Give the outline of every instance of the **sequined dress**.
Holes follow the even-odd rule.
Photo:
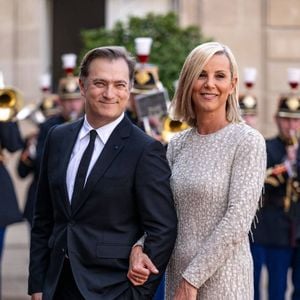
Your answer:
[[[178,217],[178,235],[175,248],[167,270],[166,299],[173,299],[174,292],[182,276],[198,289],[198,299],[205,300],[253,300],[253,270],[251,254],[249,248],[248,233],[257,209],[262,190],[266,166],[266,158],[265,141],[261,134],[247,125],[232,123],[214,133],[206,135],[201,135],[193,128],[180,133],[172,139],[168,147],[167,155],[172,171],[171,181]]]

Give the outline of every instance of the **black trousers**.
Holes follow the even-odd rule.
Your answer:
[[[69,260],[65,259],[62,271],[60,275],[59,281],[54,295],[53,300],[85,300],[83,296],[81,294],[77,286],[73,276]]]
[[[71,268],[69,260],[65,259],[63,267],[59,279],[54,296],[52,300],[88,300],[83,297],[78,288],[74,279]],[[129,288],[124,291],[118,296],[114,296],[113,299],[118,300],[150,300],[153,298],[141,295],[135,288]],[[109,300],[109,298],[106,299]]]

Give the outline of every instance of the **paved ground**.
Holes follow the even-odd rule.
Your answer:
[[[27,295],[28,253],[28,246],[29,234],[27,224],[23,223],[22,223],[8,227],[6,237],[6,246],[4,250],[3,258],[2,273],[2,300],[27,300],[31,298]]]

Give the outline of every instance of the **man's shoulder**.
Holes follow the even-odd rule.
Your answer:
[[[49,129],[49,133],[51,133],[51,139],[58,139],[58,140],[63,142],[65,139],[65,138],[69,136],[69,134],[76,133],[78,133],[82,125],[82,119],[79,119],[79,120],[72,122],[67,122],[59,124],[55,124]]]
[[[57,131],[63,132],[67,132],[67,131],[81,127],[83,122],[83,118],[81,118],[75,121],[69,122],[64,122],[56,124],[57,125],[55,129]]]
[[[141,129],[137,126],[133,124],[132,123],[131,137],[137,141],[139,143],[143,144],[147,144],[152,143],[157,141],[152,137],[146,133]]]
[[[49,118],[43,123],[41,124],[41,128],[50,128],[55,125],[63,124],[64,122],[64,121],[63,117],[59,115],[54,115],[56,116],[53,116]]]

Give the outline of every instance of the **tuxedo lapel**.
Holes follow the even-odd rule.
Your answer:
[[[131,128],[132,125],[126,116],[115,129],[112,133],[101,153],[92,169],[90,174],[88,178],[81,197],[76,199],[75,203],[72,203],[72,214],[74,215],[82,205],[87,199],[90,193],[95,185],[103,175],[104,173],[109,167],[114,160],[117,155],[121,152],[126,143],[127,143]]]
[[[60,144],[60,149],[58,154],[56,154],[63,158],[62,159],[60,166],[58,166],[60,169],[61,180],[62,184],[61,186],[61,190],[64,200],[64,204],[67,211],[69,215],[71,215],[71,211],[70,200],[68,196],[66,181],[66,175],[68,166],[73,149],[79,132],[83,122],[83,119],[81,119],[71,124],[69,125],[71,125],[68,129],[68,131],[64,137],[63,136],[64,142]]]

